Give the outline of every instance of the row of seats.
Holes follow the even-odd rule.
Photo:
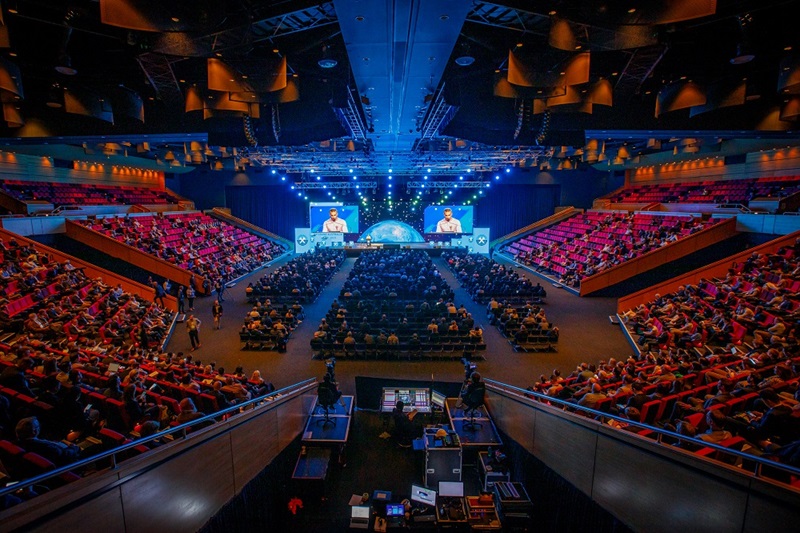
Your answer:
[[[97,205],[120,204],[130,205],[139,204],[178,204],[180,199],[165,190],[145,187],[120,186],[51,182],[43,182],[12,180],[1,180],[0,185],[0,190],[20,201],[36,200],[51,203],[57,206],[68,205]]]
[[[522,237],[504,246],[502,250],[514,256],[516,261],[559,276],[561,282],[571,286],[578,286],[583,278],[593,275],[640,256],[650,251],[667,245],[718,223],[719,219],[687,216],[657,215],[644,213],[626,214],[589,211],[583,214],[578,214],[547,228]]]
[[[786,176],[782,177],[750,178],[735,180],[709,180],[696,182],[666,183],[631,186],[604,197],[616,203],[650,203],[654,202],[669,203],[737,203],[746,204],[754,198],[778,198],[785,197],[800,191],[800,176]]]
[[[188,270],[203,278],[214,279],[231,279],[252,271],[285,251],[284,246],[268,239],[264,239],[228,223],[198,212],[188,213],[175,213],[129,217],[109,217],[76,221],[96,232],[139,249],[144,252]]]

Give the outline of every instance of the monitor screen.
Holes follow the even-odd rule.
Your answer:
[[[424,224],[424,233],[429,234],[437,234],[447,233],[460,234],[465,233],[469,234],[473,233],[474,213],[474,206],[439,205],[426,207],[423,214]]]
[[[359,233],[359,209],[357,205],[328,204],[312,204],[309,208],[310,229],[312,233]]]
[[[436,502],[436,491],[419,486],[416,485],[412,485],[411,494],[411,501],[431,506],[435,506]]]
[[[370,506],[366,506],[354,505],[351,509],[351,518],[364,518],[369,519],[370,515]]]
[[[401,504],[387,504],[386,509],[386,514],[387,518],[392,517],[400,517],[404,516],[404,506]]]
[[[445,396],[437,391],[433,390],[431,396],[431,403],[443,409],[445,405]]]
[[[464,497],[464,489],[463,482],[439,481],[439,497]]]

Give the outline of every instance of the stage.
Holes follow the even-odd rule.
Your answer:
[[[465,247],[442,246],[442,243],[375,243],[371,244],[361,243],[356,243],[352,245],[346,245],[343,247],[347,257],[357,257],[363,253],[375,250],[397,250],[402,249],[427,251],[429,255],[436,257],[440,256],[444,251],[465,251]]]

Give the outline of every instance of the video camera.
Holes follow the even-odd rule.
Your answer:
[[[477,364],[467,360],[466,358],[462,358],[461,361],[464,366],[465,372],[465,381],[469,380],[473,372],[475,372],[477,368]]]
[[[336,361],[335,357],[332,357],[331,359],[325,362],[326,366],[326,370],[331,376],[331,380],[335,382],[335,369]]]

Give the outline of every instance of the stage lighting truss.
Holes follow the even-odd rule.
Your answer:
[[[347,191],[356,189],[356,185],[360,189],[377,189],[378,183],[374,181],[367,181],[355,183],[353,182],[316,182],[308,181],[306,182],[295,182],[294,187],[295,190],[320,190],[324,189],[329,190],[342,190]]]
[[[410,181],[405,184],[408,192],[416,189],[425,190],[435,190],[439,191],[446,190],[450,190],[454,188],[465,189],[482,189],[487,188],[488,182],[482,181]]]
[[[371,178],[388,176],[391,168],[393,176],[451,176],[469,172],[474,174],[498,172],[513,167],[530,167],[532,163],[553,156],[553,147],[515,145],[511,146],[488,146],[471,142],[460,143],[452,139],[437,139],[423,143],[424,147],[413,151],[387,151],[361,150],[349,151],[347,140],[334,140],[302,146],[271,146],[243,147],[239,149],[239,156],[246,157],[251,167],[277,169],[281,174],[322,175],[329,177],[350,177]],[[449,150],[451,144],[455,149]]]

